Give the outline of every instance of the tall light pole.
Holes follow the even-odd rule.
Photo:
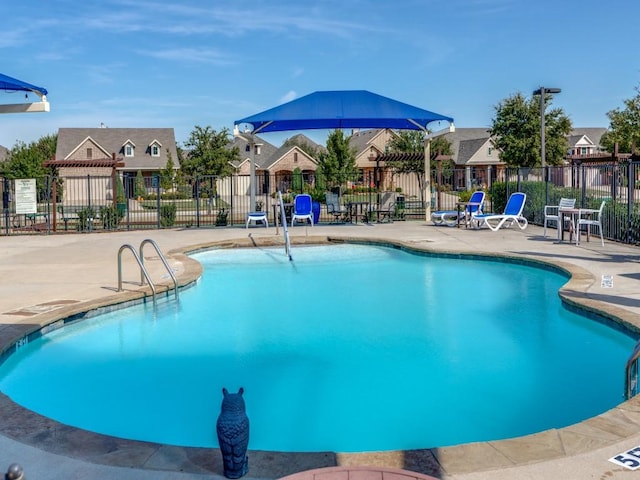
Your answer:
[[[543,169],[546,167],[545,134],[545,105],[546,107],[545,97],[547,93],[552,94],[556,94],[561,92],[560,88],[541,87],[534,91],[533,95],[540,95],[540,107],[541,129],[541,165]]]

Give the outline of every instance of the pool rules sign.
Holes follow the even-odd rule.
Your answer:
[[[36,179],[16,179],[14,185],[16,214],[30,214],[37,213],[36,183]]]

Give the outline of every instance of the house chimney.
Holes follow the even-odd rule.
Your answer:
[[[237,124],[233,126],[233,136],[235,137],[239,136],[239,128]]]

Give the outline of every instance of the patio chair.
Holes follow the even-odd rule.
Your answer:
[[[312,227],[313,225],[312,198],[309,194],[300,194],[295,196],[292,215],[291,220],[291,226],[295,226],[296,220],[301,221],[308,220]]]
[[[369,215],[371,220],[376,219],[378,223],[393,222],[393,217],[396,211],[396,203],[394,197],[394,192],[384,192],[380,198],[380,204],[374,205],[370,208]]]
[[[482,213],[483,206],[485,198],[485,191],[475,191],[470,198],[463,210],[447,210],[432,212],[431,219],[434,225],[444,225],[453,227],[458,225],[459,221],[464,220],[467,225],[478,215]]]
[[[544,208],[544,229],[543,236],[546,237],[547,235],[547,225],[551,222],[556,222],[557,228],[563,228],[564,226],[559,224],[560,220],[560,209],[572,209],[575,207],[576,199],[566,198],[561,198],[558,205],[546,205]],[[571,221],[570,217],[565,217],[565,221]]]
[[[504,213],[500,214],[478,214],[473,219],[479,228],[485,225],[493,231],[497,231],[503,227],[508,228],[515,224],[523,231],[528,225],[527,219],[522,214],[526,199],[526,194],[521,192],[516,192],[511,194],[505,207]]]
[[[599,231],[602,246],[604,247],[604,242],[602,228],[602,214],[606,203],[603,199],[599,209],[579,209],[576,228],[577,228],[576,245],[579,245],[581,233],[581,226],[586,226],[587,238],[591,227],[597,227]],[[596,218],[592,217],[597,214]]]
[[[334,216],[334,221],[331,223],[340,223],[344,222],[345,217],[347,213],[347,208],[340,204],[340,203],[338,194],[334,193],[326,192],[325,194],[327,213]]]

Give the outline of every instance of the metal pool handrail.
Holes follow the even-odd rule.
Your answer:
[[[155,287],[152,282],[150,277],[139,256],[135,249],[129,244],[125,244],[120,247],[118,254],[118,292],[122,291],[122,252],[126,249],[130,250],[137,262],[141,269],[142,273],[146,279],[152,291],[154,304],[156,300],[156,291]]]
[[[151,244],[156,251],[160,259],[164,265],[172,280],[174,285],[174,294],[177,299],[178,295],[178,285],[177,280],[172,270],[158,246],[154,240],[150,239],[146,239],[141,242],[139,249],[139,255],[142,266],[144,263],[143,248],[145,244]],[[141,284],[144,284],[144,279],[143,274],[141,268]]]
[[[280,212],[281,220],[283,228],[283,233],[285,244],[285,252],[291,262],[292,260],[291,249],[286,217],[281,191],[277,190],[280,208]],[[277,225],[277,219],[275,219],[276,223]]]

